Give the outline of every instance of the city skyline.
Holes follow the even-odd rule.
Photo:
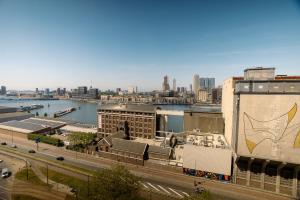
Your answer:
[[[240,75],[244,68],[256,66],[276,67],[278,74],[299,74],[300,34],[300,1],[232,1],[224,3],[223,1],[208,2],[192,1],[187,2],[179,1],[92,1],[88,3],[81,1],[29,1],[31,3],[11,1],[0,1],[0,25],[2,29],[0,33],[0,75],[1,85],[6,85],[8,90],[19,89],[52,88],[65,87],[69,89],[82,85],[90,86],[92,80],[93,86],[102,90],[137,85],[140,91],[149,91],[161,88],[161,80],[164,75],[175,78],[178,86],[187,86],[192,83],[192,76],[197,73],[201,77],[216,77],[216,86],[221,84],[225,79],[235,75]]]

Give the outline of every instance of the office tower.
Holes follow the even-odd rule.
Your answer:
[[[215,89],[215,78],[200,78],[200,88],[203,89],[208,89],[206,90],[211,91],[214,87]]]
[[[61,94],[61,89],[59,88],[58,87],[56,93],[59,97]]]
[[[175,93],[176,89],[176,79],[174,77],[173,82],[173,90]]]
[[[169,91],[170,89],[169,80],[167,74],[165,77],[164,75],[164,80],[162,86],[162,90],[165,91]]]
[[[5,86],[1,86],[1,95],[6,95],[6,87]]]
[[[192,90],[197,100],[198,98],[198,91],[200,86],[200,82],[198,81],[200,81],[198,73],[197,75],[196,73],[193,77],[193,81]]]
[[[138,87],[133,86],[129,86],[128,89],[128,94],[132,94],[136,93],[136,88]]]
[[[37,87],[35,91],[37,93],[39,93],[39,89]]]
[[[46,88],[44,92],[45,97],[46,96],[49,96],[50,95],[50,91],[49,88]]]
[[[121,92],[121,88],[116,88],[116,93],[117,93]]]

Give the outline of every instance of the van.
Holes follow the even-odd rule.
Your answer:
[[[10,174],[8,168],[3,168],[1,173],[1,177],[4,178],[8,177]]]

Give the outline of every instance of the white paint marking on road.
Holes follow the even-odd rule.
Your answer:
[[[161,191],[155,187],[155,186],[148,182],[146,183],[151,186],[153,188],[158,191]]]
[[[184,195],[189,196],[191,196],[189,194],[183,191],[181,191]]]
[[[140,182],[144,187],[148,189],[149,187],[145,184],[141,182]]]
[[[159,185],[157,185],[157,186],[167,193],[170,194],[172,194],[170,192],[161,186]]]
[[[169,189],[173,192],[179,196],[183,198],[183,196],[171,188],[167,188]]]

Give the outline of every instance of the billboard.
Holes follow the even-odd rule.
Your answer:
[[[294,163],[300,163],[300,95],[286,95],[282,94],[274,95],[263,94],[259,95],[242,94],[240,97],[240,102],[238,136],[238,147],[237,151],[239,155],[280,161]]]

